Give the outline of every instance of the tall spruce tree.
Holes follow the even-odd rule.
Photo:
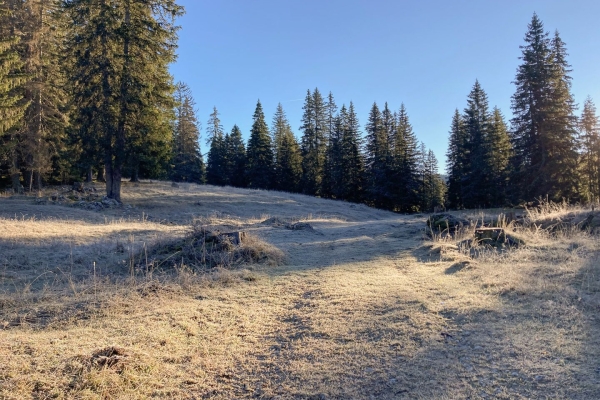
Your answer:
[[[334,180],[333,172],[336,154],[333,154],[337,151],[335,141],[337,122],[337,106],[331,92],[330,92],[325,105],[326,109],[326,131],[325,133],[326,149],[324,161],[321,194],[324,197],[333,197],[333,192],[334,188],[337,184]]]
[[[11,179],[13,190],[20,190],[21,186],[20,177],[20,160],[19,146],[22,138],[17,129],[21,124],[26,111],[29,105],[24,96],[24,90],[23,86],[29,78],[24,72],[24,64],[17,50],[19,39],[15,31],[16,25],[16,17],[4,0],[0,2],[0,166],[3,159],[8,168]]]
[[[452,119],[447,156],[447,164],[448,182],[447,199],[449,207],[457,209],[464,209],[464,196],[468,178],[468,173],[470,165],[470,149],[469,142],[463,118],[456,108]]]
[[[274,180],[273,185],[274,189],[291,192],[295,192],[299,190],[299,186],[302,175],[302,163],[299,145],[293,134],[291,127],[281,104],[278,104],[276,112],[274,116],[271,131],[273,139],[274,157],[275,163]]]
[[[518,185],[518,197],[514,200],[532,200],[538,197],[547,196],[553,200],[560,200],[567,197],[571,198],[575,195],[576,173],[575,169],[576,155],[574,148],[574,106],[570,92],[570,68],[567,63],[565,46],[557,33],[552,41],[545,31],[541,20],[534,14],[525,37],[525,45],[521,46],[522,52],[522,63],[518,68],[515,79],[516,91],[512,98],[512,108],[513,112],[512,129],[514,148],[513,167],[514,173],[513,184]]]
[[[225,143],[224,131],[219,118],[219,114],[217,108],[213,106],[213,111],[210,115],[207,125],[207,143],[210,147],[208,154],[208,157],[206,171],[206,179],[208,184],[215,185],[224,185],[228,183],[227,180],[226,161],[227,157]]]
[[[205,182],[205,168],[200,148],[200,131],[195,109],[195,103],[190,88],[184,83],[178,83],[176,88],[175,97],[176,104],[175,115],[175,123],[173,139],[173,151],[171,175],[172,180],[178,182],[186,181],[200,184]]]
[[[438,171],[438,162],[432,150],[428,150],[422,143],[420,152],[419,173],[420,177],[419,204],[419,210],[426,212],[431,212],[438,206],[444,205],[445,186],[441,177]]]
[[[313,93],[308,90],[303,109],[304,110],[301,129],[303,133],[301,140],[302,162],[303,171],[302,186],[304,194],[317,195],[322,195],[322,181],[325,162],[327,143],[326,133],[327,131],[327,113],[326,104],[319,90],[316,87]]]
[[[359,121],[352,102],[350,102],[345,124],[343,124],[343,133],[342,138],[340,163],[339,168],[341,172],[340,193],[340,198],[348,201],[357,202],[363,201],[365,197],[365,163],[362,152],[362,147],[360,127]]]
[[[28,104],[20,129],[21,142],[19,150],[26,175],[26,183],[31,191],[34,185],[41,190],[42,178],[50,173],[53,166],[58,167],[57,158],[65,151],[66,131],[68,120],[65,110],[68,96],[65,90],[64,74],[60,67],[58,53],[62,50],[60,46],[61,36],[61,17],[58,0],[38,0],[20,1],[10,0],[17,15],[22,38],[18,46],[20,55],[25,64],[24,70],[30,78],[23,88],[24,97]]]
[[[224,143],[225,151],[225,160],[226,180],[227,184],[236,187],[245,187],[246,185],[245,173],[246,163],[246,151],[242,136],[241,131],[237,125],[233,126],[231,133],[226,135]]]
[[[491,184],[490,180],[492,172],[492,157],[489,140],[490,121],[491,117],[488,106],[487,95],[477,80],[467,98],[467,108],[465,108],[463,116],[464,128],[466,132],[469,155],[468,163],[464,172],[466,173],[462,202],[466,208],[487,207],[491,205],[493,201],[490,197],[490,188]]]
[[[582,189],[583,197],[589,202],[598,202],[600,199],[600,124],[595,105],[589,95],[584,103],[582,114],[579,123],[579,133],[581,152],[581,160],[580,164]]]
[[[510,162],[513,151],[507,126],[500,110],[496,107],[494,107],[489,127],[489,139],[490,159],[488,165],[490,166],[488,183],[489,181],[490,206],[503,206],[507,205],[509,201],[510,185],[510,175],[511,177]]]
[[[175,58],[178,27],[174,23],[174,18],[182,14],[183,9],[172,0],[149,0],[141,2],[130,0],[111,1],[105,0],[64,0],[64,6],[69,18],[71,30],[68,44],[73,53],[75,62],[70,70],[70,77],[74,102],[78,105],[76,117],[80,135],[85,136],[99,134],[104,158],[107,197],[121,201],[121,181],[126,164],[128,150],[134,148],[140,149],[139,141],[145,139],[139,134],[140,128],[164,130],[166,116],[157,116],[164,111],[169,113],[173,106],[164,107],[172,98],[173,89],[172,80],[168,72],[168,66]],[[163,147],[170,143],[170,138],[164,138]],[[159,123],[155,128],[152,123]]]
[[[367,197],[370,203],[376,207],[389,209],[391,205],[391,197],[388,188],[389,176],[388,172],[389,162],[389,141],[386,130],[383,124],[382,115],[376,103],[374,103],[369,114],[368,122],[365,127],[367,143],[366,146],[366,153]]]
[[[404,104],[402,104],[398,113],[395,128],[392,133],[391,147],[391,170],[390,181],[394,183],[391,192],[395,210],[403,212],[412,212],[417,210],[419,206],[418,192],[419,188],[418,159],[419,154],[418,149],[418,143],[405,108]]]
[[[274,161],[272,145],[268,127],[265,121],[265,118],[261,103],[258,100],[253,118],[253,123],[247,149],[247,161],[246,174],[248,186],[252,188],[268,189],[272,188],[273,183],[274,165]]]

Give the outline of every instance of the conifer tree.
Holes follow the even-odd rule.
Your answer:
[[[225,138],[225,146],[226,178],[227,185],[228,184],[235,187],[245,187],[246,185],[245,173],[246,163],[246,151],[242,136],[241,131],[236,124],[232,129],[231,133],[227,134]]]
[[[585,199],[590,202],[598,202],[600,198],[600,126],[595,105],[589,95],[584,103],[582,114],[579,123],[579,132],[581,151],[581,162],[580,162],[582,190]]]
[[[173,138],[173,166],[171,172],[171,180],[178,182],[186,181],[200,184],[205,182],[205,168],[202,157],[200,147],[200,135],[199,124],[196,116],[195,103],[190,88],[184,83],[179,83],[176,88],[175,97],[176,104],[175,115],[175,126]]]
[[[25,65],[24,71],[30,79],[23,86],[24,97],[29,105],[25,112],[20,129],[21,142],[19,150],[23,165],[23,169],[27,171],[26,183],[31,191],[34,185],[40,190],[43,176],[50,172],[53,166],[57,166],[57,157],[65,151],[66,131],[68,120],[65,110],[68,97],[65,88],[64,74],[59,66],[60,36],[61,15],[58,11],[58,0],[39,0],[17,1],[11,0],[14,12],[17,16],[22,38],[18,46],[20,56]]]
[[[522,63],[518,68],[515,79],[516,91],[512,98],[513,117],[512,121],[514,150],[513,167],[514,173],[513,184],[518,184],[519,200],[532,200],[538,197],[547,196],[554,201],[574,196],[576,180],[576,154],[574,150],[574,128],[575,120],[573,114],[574,105],[570,93],[570,68],[566,61],[566,52],[564,44],[557,33],[552,41],[544,30],[542,21],[534,14],[525,37],[525,45],[521,46],[522,52]]]
[[[392,133],[391,149],[391,170],[390,181],[393,182],[392,193],[393,201],[395,210],[403,212],[411,212],[416,211],[419,206],[418,194],[419,188],[418,159],[418,144],[407,114],[404,104],[402,104],[398,114],[395,128]]]
[[[327,122],[326,105],[318,89],[315,89],[313,93],[308,90],[303,109],[304,111],[301,129],[303,132],[301,143],[303,175],[302,182],[302,186],[304,194],[318,195],[322,195],[322,185],[323,173],[325,162],[327,142],[326,134],[327,126]]]
[[[210,148],[208,155],[206,171],[206,179],[208,184],[215,185],[223,185],[227,184],[226,158],[227,158],[225,143],[224,132],[219,118],[219,114],[216,107],[213,107],[213,111],[210,115],[207,125],[207,144],[209,144]]]
[[[68,16],[70,29],[68,44],[73,53],[74,60],[69,76],[73,93],[73,101],[77,106],[75,118],[79,133],[83,137],[98,134],[103,151],[107,196],[121,202],[121,181],[129,156],[145,148],[142,144],[147,137],[152,141],[152,153],[148,155],[148,160],[158,153],[168,153],[165,149],[171,141],[171,137],[162,137],[155,141],[154,135],[142,135],[151,132],[171,132],[165,128],[171,118],[173,85],[167,67],[175,58],[177,30],[173,19],[184,11],[172,0],[149,0],[141,2],[130,0],[111,1],[103,0],[64,0],[65,10]],[[164,147],[157,153],[155,145]],[[129,165],[129,169],[135,170],[136,165]]]
[[[366,149],[367,153],[366,160],[367,190],[367,197],[370,203],[376,207],[389,209],[391,205],[391,197],[388,191],[388,171],[389,143],[386,131],[383,124],[382,115],[376,103],[374,103],[371,109],[367,123],[365,127],[367,140]]]
[[[295,192],[299,190],[299,186],[302,175],[302,163],[299,145],[292,132],[292,130],[281,104],[279,104],[273,119],[272,132],[274,148],[275,169],[273,187],[276,189],[291,192]]]
[[[361,140],[360,125],[352,102],[350,102],[345,124],[342,119],[343,133],[341,147],[340,168],[341,181],[339,185],[340,198],[348,201],[359,202],[364,200],[365,182],[365,164],[362,153],[362,145]]]
[[[296,139],[291,131],[286,132],[282,138],[281,144],[275,166],[276,170],[276,179],[277,189],[280,190],[290,192],[296,192],[300,191],[300,184],[302,177],[302,160],[300,147]]]
[[[468,163],[464,172],[466,175],[464,179],[466,183],[463,187],[463,195],[462,202],[466,208],[487,207],[491,205],[492,201],[490,197],[490,176],[492,173],[492,160],[493,156],[490,151],[489,134],[490,115],[488,107],[487,95],[477,80],[467,98],[467,108],[465,108],[463,117],[465,133],[468,139],[467,140],[469,155]]]
[[[272,144],[261,103],[258,100],[253,119],[253,123],[247,149],[247,161],[246,174],[248,187],[264,189],[270,189],[273,183],[274,163]]]
[[[450,208],[460,209],[464,208],[464,195],[468,177],[470,150],[468,138],[462,117],[457,108],[452,119],[447,157],[448,186],[447,197],[448,204]]]
[[[420,200],[419,209],[424,212],[429,212],[433,211],[435,207],[444,205],[445,186],[440,176],[438,170],[438,162],[432,150],[427,150],[423,144],[420,152],[421,154],[420,170],[421,179]]]
[[[24,65],[17,50],[19,38],[14,31],[16,24],[15,16],[10,11],[5,2],[0,0],[0,163],[3,159],[7,162],[12,184],[13,190],[20,190],[21,186],[20,179],[20,170],[19,143],[21,138],[17,129],[21,124],[29,103],[24,99],[23,86],[29,78],[24,72]]]
[[[488,164],[491,167],[489,171],[489,192],[491,201],[489,205],[498,207],[507,205],[509,201],[510,178],[511,174],[510,165],[510,160],[512,157],[512,146],[507,126],[500,110],[496,107],[494,107],[489,127],[489,139],[490,159]]]
[[[337,184],[333,175],[336,161],[337,153],[339,153],[339,143],[340,131],[336,129],[339,121],[337,121],[337,106],[331,91],[325,104],[326,110],[326,131],[325,136],[326,144],[326,148],[323,171],[321,196],[326,197],[332,197],[334,188]]]

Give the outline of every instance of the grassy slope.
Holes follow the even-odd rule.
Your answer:
[[[424,216],[402,216],[352,204],[281,193],[190,185],[177,188],[158,183],[124,187],[125,202],[136,207],[93,212],[55,205],[35,205],[31,198],[0,199],[0,326],[0,398],[249,398],[545,398],[600,398],[600,375],[597,362],[600,355],[599,238],[576,233],[551,239],[542,232],[527,234],[529,246],[504,255],[487,254],[473,261],[449,243],[423,242]],[[158,241],[184,235],[192,220],[226,230],[247,230],[286,253],[284,266],[255,265],[233,271],[221,270],[198,276],[180,266],[174,274],[146,276],[139,270],[135,280],[127,279],[130,256]],[[316,232],[290,230],[262,223],[268,216],[308,221]],[[119,347],[126,356],[112,365],[101,364],[96,352],[111,346]]]

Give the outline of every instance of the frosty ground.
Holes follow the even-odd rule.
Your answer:
[[[92,211],[69,204],[45,204],[25,195],[0,197],[0,360],[0,398],[222,398],[306,399],[487,398],[600,398],[600,243],[597,236],[571,230],[552,234],[544,230],[523,232],[528,246],[506,252],[487,252],[474,259],[449,239],[430,240],[425,234],[427,215],[400,215],[359,205],[285,193],[194,185],[144,182],[124,185],[124,206]],[[249,232],[265,248],[283,256],[256,263],[198,272],[173,257],[152,271],[136,268],[132,261],[159,242],[186,236],[193,224],[212,229]],[[309,223],[313,230],[290,230],[285,225],[299,221]]]

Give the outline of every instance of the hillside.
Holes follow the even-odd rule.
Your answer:
[[[429,240],[425,233],[427,215],[400,215],[360,205],[286,193],[192,185],[148,182],[123,185],[123,207],[92,208],[71,200],[55,201],[51,190],[40,200],[26,196],[0,197],[0,399],[76,398],[81,399],[128,398],[222,399],[243,398],[285,399],[512,398],[600,398],[600,371],[597,364],[600,354],[600,243],[597,237],[572,229],[552,235],[545,230],[522,231],[528,245],[500,253],[488,251],[473,257],[449,239]],[[260,261],[202,272],[185,265],[176,249],[151,271],[138,265],[169,243],[185,238],[193,227],[229,232],[246,231]],[[296,221],[308,224],[291,229]]]

